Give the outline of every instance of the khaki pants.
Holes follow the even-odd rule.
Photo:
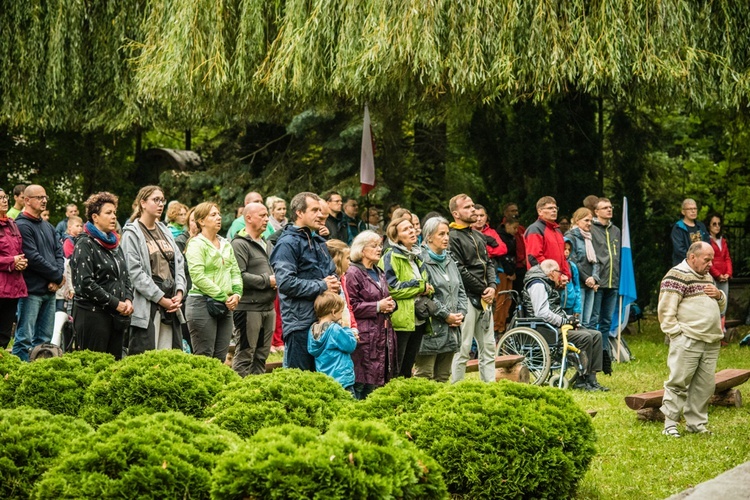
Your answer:
[[[661,409],[667,419],[665,426],[674,425],[679,422],[681,412],[685,419],[687,430],[691,432],[698,432],[705,428],[708,418],[708,403],[715,390],[715,372],[720,346],[720,342],[708,343],[681,335],[671,340],[667,363],[670,370],[669,378],[664,385],[665,392]]]
[[[460,350],[453,356],[452,377],[452,382],[457,382],[464,379],[466,370],[466,364],[469,359],[472,345],[472,340],[477,339],[480,379],[484,382],[495,382],[495,342],[493,329],[492,308],[490,307],[483,311],[476,310],[468,300],[467,313],[463,321],[461,329],[461,343]]]
[[[454,354],[452,351],[444,353],[429,355],[417,355],[414,367],[415,369],[414,377],[422,377],[434,380],[438,382],[446,382],[450,379],[452,363]]]

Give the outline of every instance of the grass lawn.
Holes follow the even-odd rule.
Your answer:
[[[637,360],[624,364],[615,364],[613,376],[599,376],[600,382],[612,390],[607,393],[585,393],[578,391],[570,391],[582,408],[599,412],[593,420],[598,436],[598,453],[579,488],[576,498],[585,499],[665,498],[713,477],[750,459],[750,405],[746,402],[743,408],[710,407],[708,427],[715,433],[709,437],[686,434],[680,439],[668,438],[660,433],[663,426],[662,422],[644,422],[637,419],[636,414],[625,405],[624,397],[629,394],[661,389],[667,376],[666,358],[668,349],[655,319],[643,320],[641,332],[625,336]],[[735,343],[721,350],[717,370],[728,368],[750,369],[750,348],[741,348]],[[739,387],[745,398],[750,398],[750,382]],[[748,327],[740,327],[741,339],[748,331]]]

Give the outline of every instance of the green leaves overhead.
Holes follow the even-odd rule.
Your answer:
[[[9,3],[0,14],[0,123],[36,128],[101,127],[111,130],[159,121],[177,125],[231,122],[239,117],[272,113],[278,108],[299,110],[326,101],[398,102],[403,106],[454,99],[471,101],[542,99],[572,90],[643,100],[684,96],[698,105],[745,106],[750,85],[748,28],[750,4],[742,0],[533,0],[114,0],[31,0]]]

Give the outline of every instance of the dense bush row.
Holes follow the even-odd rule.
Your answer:
[[[365,402],[356,402],[340,385],[323,374],[278,369],[271,374],[241,379],[219,361],[174,351],[154,351],[115,363],[107,355],[76,353],[25,365],[0,352],[0,405],[20,408],[0,412],[0,498],[26,498],[32,491],[37,498],[329,498],[442,498],[450,494],[475,498],[570,498],[593,458],[595,437],[591,420],[565,391],[505,382],[490,384],[469,381],[447,386],[421,379],[397,379],[372,393]],[[94,431],[83,421],[21,406],[48,408],[54,413],[76,416],[99,428]]]
[[[326,431],[331,420],[341,413],[344,407],[355,404],[351,394],[332,378],[320,373],[312,373],[293,369],[273,371],[270,376],[248,377],[229,385],[217,395],[213,403],[205,412],[212,422],[245,438],[250,437],[263,428],[287,423],[316,428],[322,432]]]

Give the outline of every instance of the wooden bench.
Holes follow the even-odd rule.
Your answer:
[[[505,356],[499,356],[495,358],[496,374],[496,380],[505,379],[525,383],[529,383],[529,373],[528,368],[523,365],[524,356],[520,355],[507,355]],[[478,360],[471,360],[467,362],[466,372],[478,372]],[[282,362],[266,362],[266,374],[282,366]]]
[[[495,357],[496,376],[496,380],[509,380],[524,383],[529,383],[530,379],[529,370],[523,363],[525,357],[521,355],[505,355]],[[477,372],[479,369],[479,362],[476,358],[468,361],[466,367],[466,372]]]
[[[708,403],[719,406],[727,406],[742,407],[742,399],[740,391],[734,388],[750,379],[750,370],[736,369],[725,369],[715,374],[716,391]],[[626,405],[631,409],[637,411],[638,418],[642,420],[665,420],[660,408],[664,394],[664,389],[645,393],[629,395],[625,399]]]

